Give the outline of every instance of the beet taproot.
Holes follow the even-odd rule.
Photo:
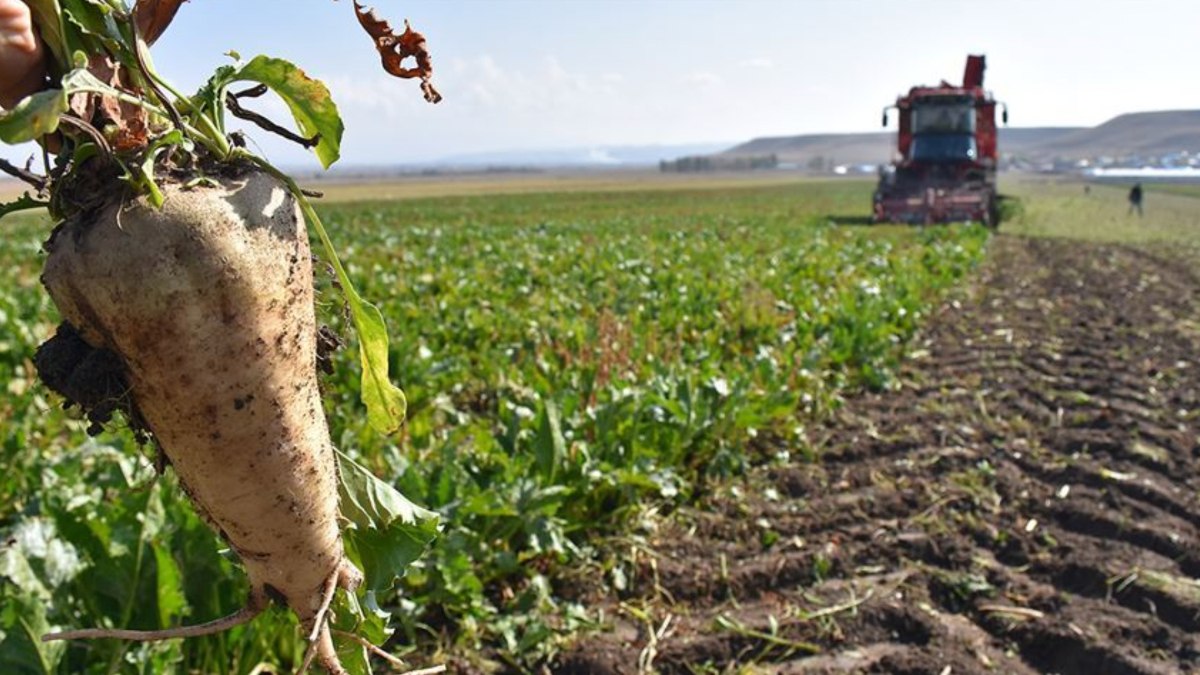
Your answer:
[[[65,319],[91,347],[117,355],[123,366],[134,411],[158,444],[197,510],[240,557],[251,583],[249,609],[237,618],[252,616],[273,599],[287,604],[316,642],[315,658],[333,673],[342,672],[323,615],[336,588],[354,589],[362,576],[345,557],[339,527],[337,463],[322,406],[318,384],[312,260],[303,216],[286,186],[265,172],[248,168],[213,185],[164,183],[162,208],[114,197],[95,210],[63,222],[48,243],[43,283]],[[126,631],[105,636],[155,640],[163,634]],[[52,637],[97,637],[99,632],[73,631]]]

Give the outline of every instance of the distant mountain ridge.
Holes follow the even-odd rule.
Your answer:
[[[1031,161],[1046,161],[1056,159],[1077,159],[1102,156],[1123,157],[1135,155],[1158,156],[1184,151],[1200,153],[1200,109],[1130,113],[1121,115],[1095,127],[1051,127],[1001,128],[999,143],[1001,154]],[[806,166],[817,160],[849,165],[882,163],[889,160],[894,149],[895,131],[891,130],[871,133],[819,134],[758,138],[725,150],[720,156],[778,155],[780,162]]]

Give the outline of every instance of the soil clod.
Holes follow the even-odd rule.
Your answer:
[[[87,434],[95,436],[102,432],[105,425],[111,422],[114,412],[122,412],[142,443],[148,441],[148,431],[142,426],[132,399],[123,364],[118,356],[110,351],[91,347],[69,322],[59,324],[56,334],[39,347],[33,360],[40,378],[52,390],[64,397],[64,407],[79,405],[90,423]]]

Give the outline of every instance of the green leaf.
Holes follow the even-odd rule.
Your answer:
[[[225,113],[224,97],[229,84],[234,81],[238,68],[233,65],[224,65],[217,68],[212,76],[189,101],[177,101],[176,104],[180,111],[186,114],[190,112],[196,115],[207,115],[214,121],[218,129],[223,133],[225,129]]]
[[[372,671],[366,648],[360,643],[347,637],[342,633],[361,634],[361,627],[365,620],[365,616],[356,596],[352,593],[339,591],[335,598],[330,616],[332,617],[331,628],[339,632],[333,635],[334,645],[340,662],[349,675],[371,675]]]
[[[374,644],[381,645],[386,642],[393,632],[388,623],[391,613],[381,608],[378,603],[376,591],[367,590],[364,595],[359,606],[359,613],[362,619],[356,628],[357,633]]]
[[[111,54],[119,54],[122,48],[120,27],[118,26],[111,7],[95,0],[63,0],[64,18],[68,22],[65,26],[68,32],[75,31],[80,42],[90,38],[102,44]]]
[[[411,524],[418,524],[425,521],[435,521],[439,518],[438,514],[413,503],[393,487],[380,479],[339,450],[335,450],[339,461],[340,477],[339,493],[342,515],[357,527],[364,529],[383,528],[395,521]]]
[[[234,80],[254,81],[265,85],[281,97],[288,106],[302,135],[309,137],[319,135],[319,140],[314,150],[323,167],[328,168],[340,157],[340,144],[344,128],[339,112],[326,87],[321,81],[311,78],[302,70],[288,61],[259,55],[239,69],[233,77]]]
[[[15,212],[40,208],[45,208],[49,207],[49,202],[39,201],[26,192],[16,199],[10,202],[0,203],[0,218]]]
[[[66,642],[43,643],[40,638],[51,630],[46,614],[47,602],[36,599],[18,591],[16,594],[0,596],[0,672],[21,675],[28,674],[49,675],[55,672],[66,650]]]
[[[549,399],[544,399],[542,412],[540,416],[539,427],[533,442],[536,465],[541,475],[549,481],[553,480],[556,470],[566,453],[565,442],[561,428],[560,414],[557,405]]]
[[[351,313],[351,318],[359,339],[362,372],[360,395],[367,409],[368,424],[379,433],[390,434],[398,430],[403,422],[407,411],[407,401],[403,391],[390,382],[388,356],[389,346],[386,325],[378,308],[361,298],[346,272],[318,215],[295,181],[262,160],[257,160],[259,164],[286,184],[299,203],[307,221],[313,226],[334,269]]]
[[[372,590],[366,593],[361,604],[356,594],[339,590],[335,598],[331,613],[331,627],[336,631],[333,636],[335,647],[342,665],[350,675],[369,675],[373,672],[365,646],[360,642],[349,638],[346,634],[353,634],[377,646],[383,645],[393,632],[386,625],[390,615],[379,608],[375,600],[375,594]]]
[[[337,451],[340,470],[339,496],[342,515],[353,524],[344,533],[348,552],[362,567],[365,576],[364,591],[377,591],[388,589],[422,553],[438,532],[438,514],[416,505],[399,492],[342,453]]]
[[[69,55],[72,50],[68,43],[62,19],[63,15],[62,10],[57,0],[26,0],[26,4],[30,7],[32,18],[42,40],[49,49],[52,58],[57,66],[62,70],[67,70],[70,65]]]
[[[14,545],[6,545],[0,552],[0,580],[7,579],[25,592],[30,594],[39,601],[48,601],[51,597],[50,592],[43,583],[31,565],[27,557]]]
[[[191,145],[185,138],[181,130],[175,129],[160,137],[150,144],[145,153],[141,164],[137,167],[139,175],[138,182],[148,190],[147,196],[153,206],[157,208],[162,206],[164,197],[154,178],[155,174],[154,165],[159,154],[164,150],[177,145],[182,145],[189,149]]]
[[[388,336],[385,322],[379,309],[359,296],[346,278],[342,283],[358,335],[362,368],[361,383],[361,396],[367,408],[368,421],[371,427],[382,434],[391,434],[398,430],[406,415],[407,401],[403,391],[391,383],[388,371]]]
[[[182,575],[170,549],[161,543],[155,541],[152,545],[155,558],[156,580],[156,592],[159,626],[163,628],[173,626],[177,618],[182,616],[187,605],[186,599],[183,592]]]
[[[396,521],[384,529],[349,529],[344,534],[350,554],[362,568],[365,577],[364,588],[367,592],[382,593],[390,590],[396,579],[402,577],[412,563],[419,559],[428,545],[437,535],[437,520],[413,524]]]
[[[366,648],[362,644],[340,635],[334,635],[334,644],[338,659],[343,668],[348,675],[372,675],[372,670]]]
[[[10,110],[0,116],[0,140],[6,143],[15,144],[38,139],[57,130],[60,116],[68,110],[68,97],[65,89],[50,89],[33,94],[25,98]]]

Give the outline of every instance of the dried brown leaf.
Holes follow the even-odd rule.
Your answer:
[[[135,14],[138,32],[148,45],[153,44],[162,34],[173,20],[179,8],[186,0],[137,0],[135,8]]]
[[[434,103],[441,101],[442,97],[433,86],[431,82],[433,70],[432,61],[423,35],[413,30],[406,19],[404,33],[397,35],[386,20],[380,19],[372,8],[365,8],[355,0],[354,5],[356,14],[362,27],[374,41],[385,71],[394,76],[406,79],[420,78],[422,90],[427,101]],[[402,62],[410,56],[415,60],[416,67],[405,67]]]
[[[105,132],[112,147],[119,152],[145,146],[148,141],[147,115],[144,109],[137,105],[121,102],[114,98],[94,93],[77,93],[71,97],[69,104],[72,112],[82,121]],[[125,72],[120,65],[101,55],[92,55],[89,59],[88,70],[99,79],[117,89],[128,90]]]
[[[78,93],[71,97],[70,108],[81,123],[93,128],[103,135],[114,151],[123,152],[145,147],[149,141],[148,115],[142,107],[96,93]],[[134,10],[134,17],[139,36],[148,44],[153,43],[168,27],[185,0],[137,0]],[[121,65],[104,55],[94,54],[89,57],[88,70],[100,80],[119,90],[132,91],[130,73]]]

